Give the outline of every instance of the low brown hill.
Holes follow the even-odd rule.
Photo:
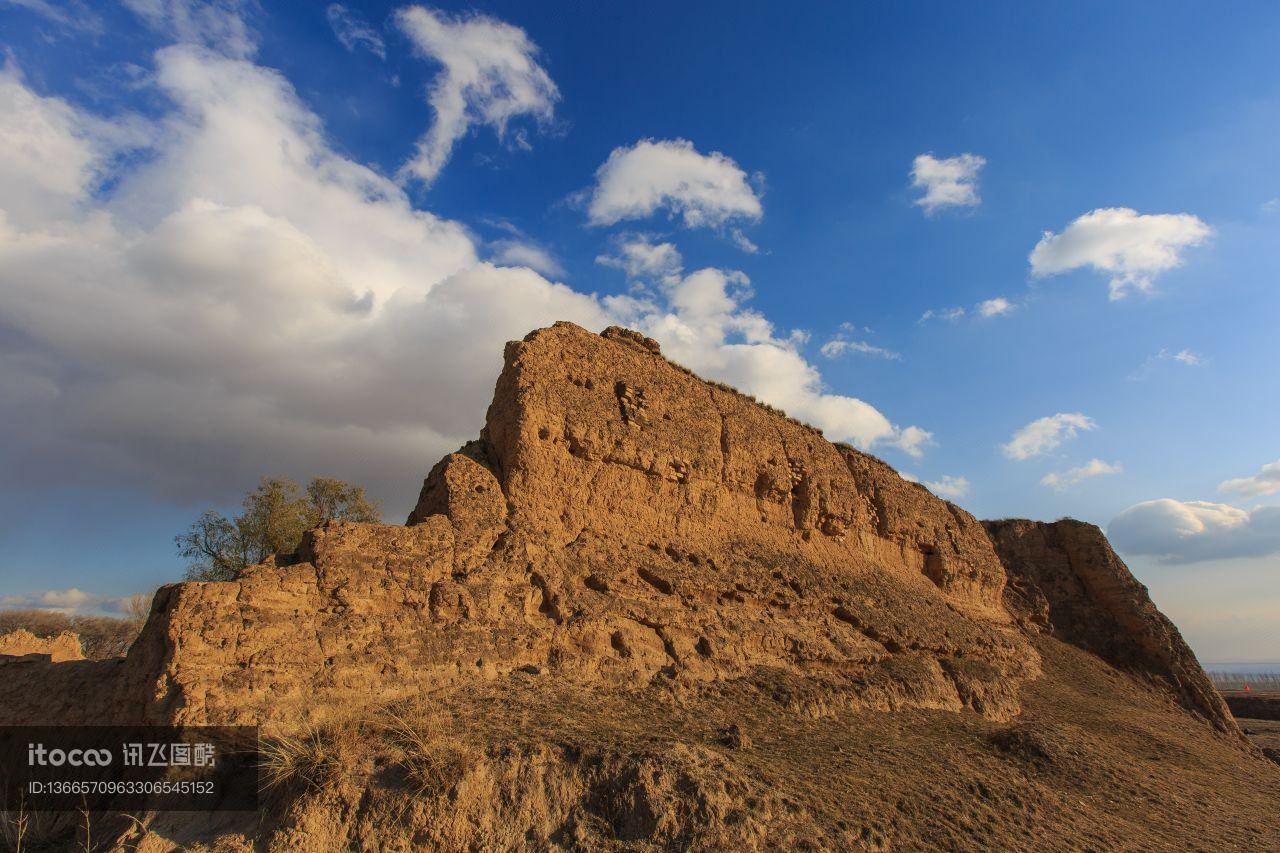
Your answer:
[[[1235,731],[1231,713],[1175,627],[1153,604],[1145,587],[1134,578],[1096,526],[1067,518],[1053,523],[1010,520],[984,522],[1009,577],[1005,600],[1011,612],[1048,628],[1054,636],[1093,653],[1112,665],[1152,682],[1173,695],[1186,708],[1206,718],[1222,731]]]
[[[259,722],[289,757],[264,818],[202,828],[160,816],[120,836],[157,845],[237,836],[270,848],[732,847],[1159,847],[1196,838],[1256,847],[1276,846],[1277,769],[1249,749],[1175,629],[1155,608],[1095,527],[980,521],[877,460],[665,360],[654,342],[620,328],[597,335],[563,322],[510,345],[481,436],[434,466],[406,527],[330,522],[309,533],[298,553],[252,568],[239,582],[174,584],[159,591],[143,634],[123,661],[0,664],[11,689],[0,695],[0,722]]]

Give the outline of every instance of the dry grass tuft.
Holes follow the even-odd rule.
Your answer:
[[[16,805],[10,805],[0,811],[0,849],[9,850],[19,853],[29,850],[65,849],[70,843],[68,835],[68,817],[65,813],[28,811],[21,798]]]
[[[323,790],[335,784],[351,772],[359,758],[363,745],[359,727],[349,721],[308,727],[299,735],[274,737],[263,740],[259,748],[261,758],[262,788],[267,790],[303,787],[314,790]]]
[[[470,764],[468,750],[446,728],[440,715],[425,708],[419,703],[395,708],[389,707],[383,710],[379,722],[384,738],[400,755],[400,763],[420,795],[435,795],[447,793],[458,785]]]
[[[357,780],[371,768],[388,764],[399,765],[418,796],[444,795],[453,791],[473,762],[469,745],[454,735],[441,712],[418,700],[366,709],[364,716],[310,725],[298,734],[265,738],[260,747],[263,791],[326,791],[346,780]]]

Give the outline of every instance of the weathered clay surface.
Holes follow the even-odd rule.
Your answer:
[[[638,686],[656,678],[691,686],[741,677],[764,668],[812,675],[825,689],[816,706],[971,708],[998,720],[1018,712],[1018,684],[1038,673],[1038,656],[1003,608],[1004,571],[979,521],[863,453],[827,442],[818,432],[667,362],[653,343],[622,329],[598,335],[561,323],[510,345],[482,436],[433,468],[407,527],[330,523],[308,534],[298,554],[256,567],[236,582],[172,585],[159,592],[151,619],[117,675],[104,667],[86,669],[81,678],[109,677],[105,691],[122,717],[197,722],[289,720],[430,688],[487,679],[524,667],[590,683]]]
[[[24,628],[0,635],[0,657],[18,658],[31,655],[46,659],[50,662],[59,662],[84,659],[79,638],[75,633],[65,631],[53,637],[38,637]]]
[[[1237,728],[1224,702],[1175,627],[1153,604],[1145,587],[1136,580],[1096,526],[1069,519],[1051,523],[1011,520],[984,522],[1011,581],[1005,594],[1011,611],[1048,629],[1054,636],[1092,652],[1113,665],[1161,685],[1185,707],[1201,715],[1226,732]]]

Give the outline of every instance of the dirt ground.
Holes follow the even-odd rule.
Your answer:
[[[1242,718],[1237,721],[1246,735],[1257,746],[1280,750],[1280,720],[1262,720]]]
[[[1138,681],[1072,646],[1041,638],[1047,676],[1026,686],[1024,714],[1005,724],[972,713],[910,709],[890,713],[842,710],[789,674],[768,674],[693,692],[655,685],[630,692],[578,690],[536,673],[522,673],[497,684],[477,687],[427,702],[435,721],[411,755],[366,732],[348,737],[339,758],[317,759],[269,797],[268,810],[247,826],[193,827],[160,817],[139,849],[160,850],[173,843],[211,843],[217,849],[520,849],[718,849],[1280,850],[1280,768],[1231,736],[1220,734]]]

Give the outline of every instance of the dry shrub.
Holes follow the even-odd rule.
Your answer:
[[[386,739],[400,754],[400,762],[420,795],[438,795],[451,792],[461,780],[469,765],[467,749],[445,726],[439,714],[417,703],[384,709],[379,720]]]
[[[261,784],[264,792],[297,790],[324,791],[387,760],[400,766],[418,795],[438,795],[450,793],[461,780],[470,764],[468,748],[445,725],[441,714],[425,707],[421,700],[416,699],[402,704],[380,707],[360,718],[350,717],[309,725],[298,734],[264,738],[259,745]]]
[[[299,735],[281,735],[264,739],[259,746],[263,790],[288,789],[300,787],[320,791],[335,785],[351,772],[360,757],[363,740],[358,726],[349,721],[307,727]]]

